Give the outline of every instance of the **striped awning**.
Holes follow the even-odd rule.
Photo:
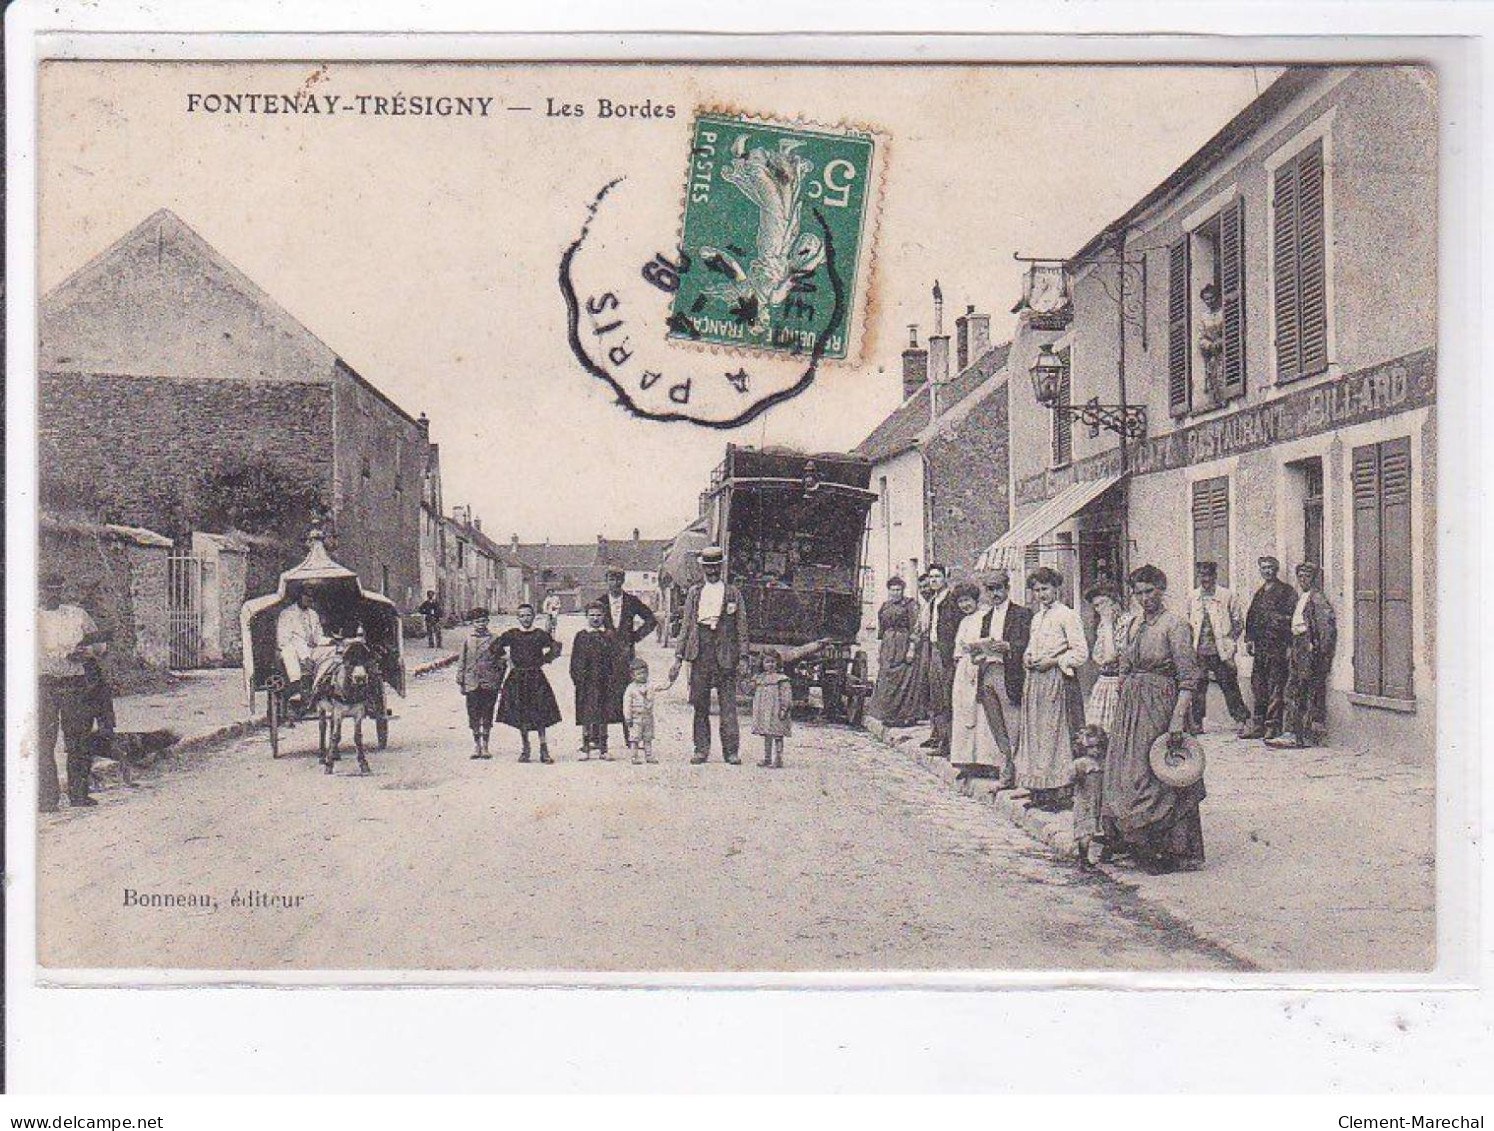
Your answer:
[[[978,558],[977,569],[1005,568],[1013,570],[1022,569],[1025,547],[1039,542],[1059,526],[1071,518],[1120,480],[1121,476],[1117,474],[1070,485],[1023,518],[1010,530],[986,549]]]

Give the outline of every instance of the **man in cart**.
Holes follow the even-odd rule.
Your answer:
[[[299,711],[309,700],[320,672],[336,657],[336,645],[329,636],[315,605],[315,590],[311,584],[303,584],[296,602],[282,611],[277,619],[277,645],[288,683],[288,703]]]

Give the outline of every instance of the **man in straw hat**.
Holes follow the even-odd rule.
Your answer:
[[[1337,642],[1336,614],[1331,603],[1318,587],[1322,570],[1314,563],[1302,563],[1295,569],[1301,595],[1295,606],[1291,624],[1292,634],[1288,677],[1285,692],[1284,731],[1289,732],[1267,741],[1269,746],[1305,748],[1316,745],[1326,732],[1326,706],[1327,686]]]
[[[87,737],[94,718],[94,708],[89,696],[87,661],[102,654],[106,646],[93,618],[80,606],[63,603],[64,578],[52,571],[41,578],[41,608],[38,615],[39,657],[39,807],[42,812],[57,812],[61,791],[54,752],[60,728],[66,753],[68,795],[73,807],[90,807],[98,804],[89,796],[92,759]]]
[[[746,666],[749,643],[743,598],[737,587],[725,581],[725,555],[721,546],[712,544],[704,549],[699,557],[703,578],[692,586],[685,601],[681,635],[670,672],[670,682],[677,678],[683,663],[691,663],[689,694],[693,712],[693,765],[707,762],[710,750],[710,702],[712,689],[716,692],[720,716],[719,729],[725,762],[738,766],[740,735],[737,702],[738,671]]]

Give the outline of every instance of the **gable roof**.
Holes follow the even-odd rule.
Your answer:
[[[947,414],[1003,369],[1010,351],[1010,342],[992,346],[942,387],[939,394],[940,413],[937,421],[930,421],[930,385],[926,383],[884,420],[854,449],[854,453],[877,464],[915,448],[924,433],[944,420]]]
[[[636,541],[628,539],[606,542],[599,548],[597,564],[603,567],[614,565],[631,572],[653,572],[660,568],[664,553],[671,541],[666,539],[640,539]]]

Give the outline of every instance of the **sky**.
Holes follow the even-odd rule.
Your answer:
[[[853,448],[901,399],[901,356],[910,323],[931,330],[933,280],[944,290],[946,333],[969,304],[992,315],[993,342],[1009,336],[1022,271],[1012,254],[1068,256],[1160,181],[1269,84],[1276,71],[1252,67],[750,66],[50,62],[43,65],[40,114],[40,282],[44,293],[160,207],[171,209],[363,375],[413,415],[426,411],[441,452],[446,506],[469,504],[492,536],[528,541],[671,536],[694,518],[697,498],[728,442],[830,451]],[[638,224],[669,248],[682,208],[691,111],[701,106],[726,106],[764,116],[869,126],[887,141],[862,358],[823,369],[808,391],[732,432],[632,418],[571,353],[556,268],[600,186],[625,175]],[[459,96],[492,98],[488,117],[442,118],[343,113],[330,116],[205,113],[191,95],[238,92],[367,96]],[[675,107],[674,117],[598,118],[600,101]],[[581,106],[581,117],[546,111]]]

